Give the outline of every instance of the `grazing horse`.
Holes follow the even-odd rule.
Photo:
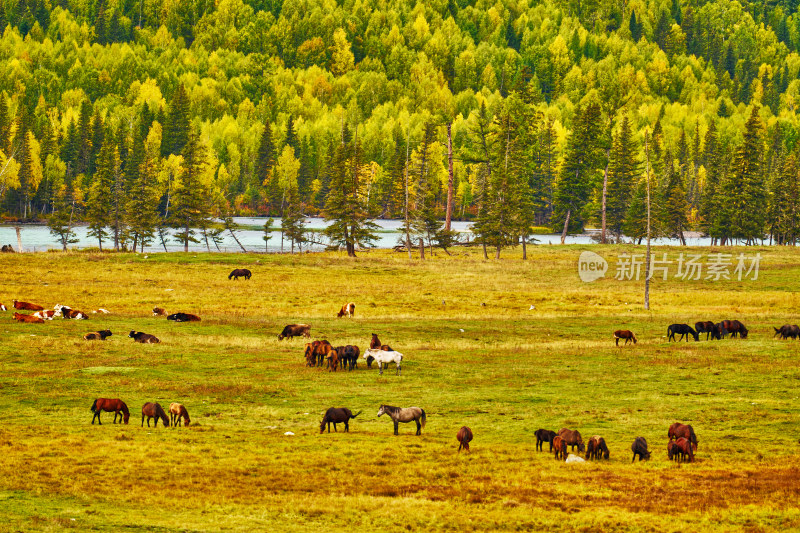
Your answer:
[[[333,349],[329,341],[325,340],[319,340],[306,344],[306,358],[308,366],[322,366]]]
[[[364,351],[364,358],[367,359],[371,356],[379,365],[379,375],[382,375],[383,371],[383,366],[393,362],[396,364],[396,375],[400,376],[401,370],[401,364],[404,357],[402,353],[395,351],[388,351],[380,349],[369,349]]]
[[[795,339],[800,337],[800,327],[796,325],[787,325],[789,324],[781,326],[780,328],[772,328],[776,331],[773,337],[780,335],[780,338],[785,340],[790,338]]]
[[[85,334],[83,338],[86,340],[104,340],[108,337],[112,336],[112,332],[109,330],[103,330],[96,332],[92,332]]]
[[[175,313],[171,315],[167,316],[167,320],[178,322],[190,322],[201,321],[201,318],[198,316],[193,314],[178,312],[180,313]]]
[[[674,440],[670,440],[667,445],[668,458],[670,461],[679,459],[680,452]]]
[[[141,332],[130,331],[129,337],[134,339],[137,343],[160,343],[159,339],[153,335]]]
[[[31,314],[25,314],[14,312],[13,317],[16,321],[26,323],[44,323],[44,319],[38,317]]]
[[[150,419],[154,418],[154,427],[157,427],[159,417],[163,422],[164,427],[169,427],[170,423],[169,419],[160,404],[151,402],[146,402],[142,408],[142,422],[141,424],[143,427],[145,418],[147,416],[147,424],[150,428]]]
[[[625,346],[632,340],[635,345],[637,340],[633,332],[629,330],[618,330],[613,333],[615,341],[617,347],[620,339],[625,339]]]
[[[550,445],[549,451],[552,452],[553,450],[553,439],[557,436],[557,432],[543,429],[539,429],[535,432],[536,440],[536,447],[537,451],[543,451],[543,443],[547,441]]]
[[[343,305],[340,310],[337,314],[337,318],[345,317],[352,318],[354,315],[355,309],[355,305],[352,301]]]
[[[740,337],[743,339],[747,339],[748,331],[744,324],[737,320],[723,320],[722,323],[723,327],[730,333],[733,338]]]
[[[251,277],[251,271],[247,269],[235,269],[229,274],[228,279],[231,280],[232,278],[237,281],[239,277],[243,277],[248,281]]]
[[[578,451],[581,452],[585,451],[585,447],[581,436],[578,430],[570,430],[567,428],[563,428],[557,433],[567,444],[571,446],[571,451],[574,451],[576,445],[578,447]]]
[[[724,328],[724,327],[722,322],[715,324],[711,336],[711,340],[721,340],[730,333]]]
[[[638,454],[638,456],[640,461],[644,459],[648,461],[652,453],[647,450],[647,443],[644,437],[636,437],[634,441],[631,446],[633,454],[632,462],[634,462]]]
[[[699,337],[698,333],[687,324],[673,324],[668,327],[668,341],[675,341],[675,335],[680,333],[681,337],[678,340],[679,343],[685,336],[688,343],[689,337],[690,334],[693,337],[695,341],[699,341]]]
[[[553,448],[555,451],[555,460],[562,459],[566,460],[568,454],[567,449],[567,444],[565,440],[560,436],[556,436],[553,440]]]
[[[336,425],[339,423],[344,423],[345,427],[345,432],[349,432],[349,420],[358,416],[363,411],[360,411],[354,415],[349,408],[335,408],[331,407],[326,412],[320,425],[320,433],[324,433],[326,425],[327,423],[328,434],[330,431],[331,422],[334,426],[334,431],[337,432]]]
[[[386,405],[381,405],[377,413],[378,418],[384,414],[388,414],[394,422],[394,435],[398,435],[398,427],[400,422],[406,423],[414,421],[417,427],[416,435],[421,435],[421,428],[424,428],[426,424],[426,414],[424,410],[418,407],[413,407],[403,408]]]
[[[694,462],[693,444],[687,439],[683,437],[676,439],[673,450],[677,449],[680,454],[681,460],[685,461],[688,456],[689,462]]]
[[[174,428],[181,425],[189,426],[191,422],[189,416],[187,409],[183,405],[179,403],[171,403],[169,407],[170,420]]]
[[[360,350],[357,346],[349,345],[344,346],[339,346],[334,348],[337,353],[343,369],[346,368],[350,371],[354,369],[357,364],[357,360],[360,355]]]
[[[97,418],[98,424],[102,424],[100,420],[100,415],[102,411],[111,412],[115,413],[113,423],[116,423],[117,417],[118,415],[120,418],[120,423],[128,424],[129,420],[129,411],[127,405],[122,400],[118,399],[97,398],[93,403],[90,409],[94,414],[92,421],[92,425]]]
[[[45,309],[41,305],[33,304],[28,302],[13,300],[13,307],[19,310],[40,311]]]
[[[336,349],[330,349],[328,353],[325,357],[329,371],[336,371],[339,364],[340,358],[339,360],[339,355]]]
[[[284,327],[281,333],[278,337],[278,340],[281,340],[285,338],[292,338],[297,336],[301,336],[310,338],[310,332],[311,326],[306,324],[291,324]]]
[[[470,453],[470,449],[469,444],[473,439],[473,435],[471,429],[466,426],[462,426],[459,430],[457,434],[457,439],[460,443],[459,445],[458,452],[460,452],[463,446],[467,453]]]
[[[668,433],[669,440],[681,438],[685,438],[691,442],[696,451],[698,440],[692,426],[677,422],[669,426]]]
[[[707,333],[707,340],[709,340],[709,335],[714,333],[715,324],[710,321],[699,321],[695,323],[695,329],[698,334],[703,333]]]
[[[595,435],[590,438],[586,446],[586,459],[609,459],[610,453],[604,439],[600,436]]]

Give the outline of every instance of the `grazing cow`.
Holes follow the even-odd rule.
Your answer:
[[[237,281],[239,277],[243,277],[248,281],[251,277],[251,272],[247,269],[235,269],[229,274],[228,278],[229,280],[233,279]]]
[[[648,461],[652,453],[647,450],[647,443],[644,437],[636,437],[631,447],[633,454],[632,462],[634,462],[638,455],[640,461],[644,459]]]
[[[169,419],[160,404],[151,402],[146,402],[142,408],[142,421],[141,425],[144,426],[145,417],[147,417],[147,424],[149,428],[151,418],[154,419],[154,427],[157,427],[158,421],[161,418],[164,427],[169,427],[170,423]]]
[[[158,307],[154,307],[152,313],[153,311],[153,316],[166,316],[167,314],[166,310],[163,308]]]
[[[45,308],[39,305],[21,301],[13,300],[13,307],[19,310],[40,311]]]
[[[578,430],[570,430],[567,428],[563,428],[557,433],[567,444],[571,446],[571,451],[575,451],[574,450],[577,445],[579,453],[585,451],[585,447],[581,436]]]
[[[686,461],[687,457],[688,457],[689,462],[694,462],[693,444],[687,439],[683,437],[676,439],[674,448],[680,453],[680,457],[682,461]]]
[[[552,452],[553,450],[553,439],[557,436],[557,432],[543,429],[539,429],[535,432],[536,440],[536,447],[537,451],[543,451],[543,443],[547,441],[550,445],[549,451]]]
[[[773,328],[775,331],[773,338],[779,334],[781,339],[797,339],[800,335],[800,327],[796,325],[787,325],[789,324],[781,326],[780,328]]]
[[[458,452],[460,452],[463,446],[467,453],[470,453],[470,449],[469,444],[473,439],[473,435],[471,429],[466,426],[462,426],[459,430],[457,434],[457,439],[460,443],[459,445]]]
[[[179,312],[180,313],[175,313],[167,316],[167,320],[178,322],[192,322],[201,321],[201,318],[197,315]]]
[[[679,343],[685,336],[688,343],[689,335],[693,337],[695,341],[699,341],[699,337],[698,333],[687,324],[673,324],[668,327],[668,341],[675,341],[675,335],[680,333],[681,337],[678,340]]]
[[[7,307],[4,304],[0,303],[0,310],[3,311],[7,311]]]
[[[284,327],[281,334],[278,335],[278,340],[281,340],[285,338],[291,338],[301,336],[306,337],[310,337],[310,332],[311,326],[306,324],[291,324]]]
[[[153,335],[140,332],[130,331],[129,337],[134,339],[135,342],[144,343],[160,343],[159,339]]]
[[[327,424],[328,434],[330,431],[330,425],[334,424],[334,431],[337,432],[336,424],[340,423],[344,423],[345,427],[345,432],[349,432],[349,420],[358,416],[363,411],[359,411],[354,416],[349,408],[335,408],[331,407],[326,412],[320,425],[320,433],[324,433]]]
[[[707,334],[707,340],[709,340],[709,336],[714,333],[715,324],[710,321],[699,321],[695,323],[695,329],[698,334],[705,333]]]
[[[26,323],[44,323],[44,320],[42,318],[35,316],[31,314],[23,314],[15,312],[13,317],[16,321]]]
[[[341,307],[340,311],[337,313],[337,317],[340,318],[344,316],[351,318],[354,316],[355,306],[354,302],[349,302]]]
[[[733,338],[741,337],[743,339],[747,339],[748,331],[744,324],[737,320],[723,320],[722,323],[723,327],[730,333]]]
[[[107,337],[113,336],[111,330],[102,330],[95,332],[91,332],[84,335],[84,340],[101,340],[105,341]]]
[[[568,454],[567,449],[567,444],[565,440],[561,437],[557,435],[553,440],[553,448],[555,451],[555,460],[562,459],[566,460]]]
[[[178,403],[171,403],[169,407],[170,420],[174,428],[181,425],[189,426],[191,422],[186,408],[182,404]]]
[[[377,335],[372,332],[372,338],[370,342],[370,349],[378,349],[386,351],[395,351],[388,345],[382,344]],[[374,360],[374,357],[366,357],[366,360],[368,368],[371,369],[371,365]]]
[[[682,437],[685,438],[691,442],[695,450],[697,449],[698,440],[692,426],[676,422],[669,427],[668,432],[668,436],[670,440],[677,439]]]
[[[56,311],[54,310],[41,310],[43,311],[39,311],[32,313],[32,315],[43,319],[44,320],[52,320],[55,315],[56,315]]]
[[[629,330],[616,330],[613,335],[614,335],[615,341],[617,347],[620,339],[625,339],[625,346],[632,340],[634,344],[638,343],[634,333]]]

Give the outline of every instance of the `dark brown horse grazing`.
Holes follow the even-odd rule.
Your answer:
[[[171,403],[169,407],[170,417],[171,422],[174,427],[181,425],[189,426],[191,422],[186,408],[182,404],[178,403]],[[185,424],[182,422],[185,421]]]
[[[730,333],[732,337],[740,337],[743,339],[747,339],[748,331],[744,324],[737,320],[725,320],[721,323],[725,329]]]
[[[609,459],[610,453],[604,440],[602,437],[595,435],[590,438],[586,446],[586,459],[602,459],[600,458]]]
[[[620,339],[625,339],[625,343],[626,345],[632,340],[635,345],[637,340],[633,332],[629,330],[615,330],[614,335],[616,345],[617,347]]]
[[[327,423],[328,433],[330,432],[330,424],[334,424],[334,431],[337,432],[336,424],[340,423],[344,423],[345,427],[345,432],[349,432],[349,420],[358,416],[363,411],[360,411],[354,415],[352,413],[348,408],[335,408],[331,407],[326,412],[320,425],[320,433],[323,433]]]
[[[670,461],[679,459],[680,452],[674,440],[670,440],[667,445],[668,458]]]
[[[327,360],[327,364],[329,371],[336,371],[339,364],[339,355],[336,349],[331,349],[328,353],[325,358]]]
[[[549,452],[553,452],[553,439],[557,436],[557,432],[543,429],[539,429],[535,432],[536,440],[536,447],[537,451],[543,451],[543,443],[546,442],[550,443]]]
[[[681,437],[675,441],[675,448],[680,454],[681,460],[686,461],[687,457],[690,462],[694,462],[693,445],[687,438]]]
[[[691,425],[688,425],[677,422],[669,426],[668,433],[669,440],[681,438],[681,437],[685,438],[691,442],[696,451],[698,441],[695,433]]]
[[[576,445],[579,452],[585,452],[585,446],[579,431],[575,430],[570,430],[566,428],[562,428],[557,435],[563,438],[567,444],[571,446],[571,451],[575,452],[574,451]]]
[[[463,446],[467,453],[470,453],[470,449],[469,444],[473,439],[473,435],[471,429],[466,426],[462,426],[459,430],[457,434],[457,439],[460,443],[459,445],[458,452],[460,452]]]
[[[553,440],[553,448],[555,451],[555,459],[561,459],[566,460],[568,454],[567,449],[567,444],[565,440],[561,437],[557,435]]]
[[[787,324],[782,326],[779,328],[772,328],[776,331],[773,337],[780,335],[780,338],[785,340],[790,338],[793,339],[800,337],[800,327],[796,325],[791,325]]]
[[[93,403],[90,409],[94,414],[92,421],[93,425],[96,418],[98,422],[101,426],[100,415],[102,411],[111,412],[113,411],[115,414],[113,423],[116,423],[117,417],[119,415],[121,423],[128,424],[129,420],[129,411],[126,404],[122,400],[118,399],[97,398]]]
[[[145,417],[147,417],[147,423],[150,428],[150,419],[154,418],[154,427],[157,427],[159,417],[163,422],[164,427],[169,427],[170,423],[169,419],[160,404],[151,402],[146,402],[142,408],[142,427],[144,424]]]
[[[632,462],[634,462],[638,455],[640,462],[644,459],[645,460],[649,460],[651,456],[651,452],[649,452],[646,440],[644,437],[636,437],[631,447],[633,454]]]
[[[350,345],[336,347],[335,349],[339,357],[339,359],[343,369],[346,368],[350,371],[355,369],[357,365],[357,361],[360,356],[360,349],[356,346]]]
[[[707,340],[709,340],[709,335],[714,333],[715,324],[711,321],[699,321],[695,323],[695,329],[698,334],[703,333],[707,333]]]
[[[233,278],[234,280],[238,280],[238,277],[243,277],[247,280],[249,280],[251,276],[251,272],[247,269],[235,269],[229,274],[228,278],[229,280]]]

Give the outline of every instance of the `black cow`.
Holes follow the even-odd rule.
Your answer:
[[[136,342],[143,343],[160,343],[159,339],[153,335],[140,332],[130,331],[129,337],[133,338]]]
[[[167,316],[167,320],[179,322],[201,321],[201,318],[197,315],[179,312],[180,313],[175,313]]]
[[[84,335],[84,340],[102,340],[104,341],[107,337],[112,336],[112,332],[109,330],[103,330],[95,332],[91,332]]]

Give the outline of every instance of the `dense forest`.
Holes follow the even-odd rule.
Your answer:
[[[291,242],[303,243],[303,215],[321,214],[333,222],[327,237],[350,252],[371,241],[374,217],[405,219],[405,240],[450,245],[449,217],[473,219],[476,236],[493,249],[525,241],[534,226],[547,226],[558,232],[579,232],[588,224],[606,227],[609,240],[623,235],[639,240],[645,233],[648,197],[652,208],[653,234],[680,237],[688,230],[702,231],[723,242],[795,244],[800,226],[800,183],[796,107],[800,102],[800,21],[796,2],[585,0],[506,1],[456,0],[424,2],[372,0],[7,0],[0,5],[0,206],[7,220],[45,220],[66,246],[76,222],[87,223],[100,246],[135,247],[154,241],[167,227],[178,228],[181,240],[195,239],[194,228],[212,228],[212,216],[230,223],[231,215],[278,215]]]

